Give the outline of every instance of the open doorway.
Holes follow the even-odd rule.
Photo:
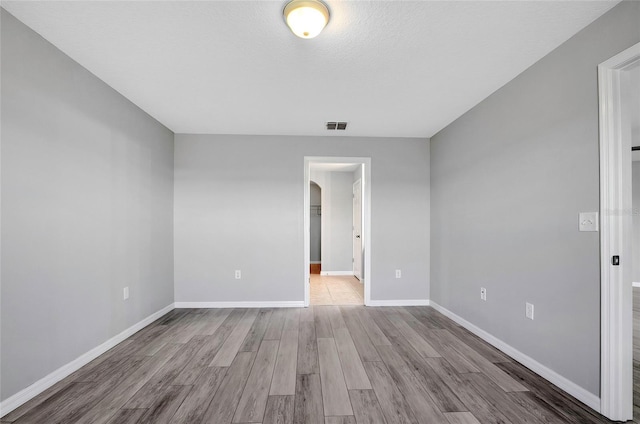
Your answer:
[[[367,183],[370,177],[370,158],[306,157],[305,162],[305,193],[304,197],[305,209],[304,241],[305,247],[305,305],[366,305],[370,297],[370,281],[368,277],[370,266],[370,221],[370,188]]]
[[[364,287],[362,281],[362,233],[361,229],[362,215],[361,199],[362,163],[310,163],[310,305],[364,305]]]

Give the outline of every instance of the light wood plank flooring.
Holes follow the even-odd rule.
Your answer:
[[[358,279],[353,276],[325,276],[312,274],[310,277],[310,301],[311,305],[364,305],[364,290],[363,285]]]
[[[352,424],[441,423],[445,424],[510,423],[604,423],[608,421],[431,308],[413,307],[314,306],[306,309],[276,309],[174,310],[0,420],[4,423],[66,423],[118,424],[135,423],[209,423]]]

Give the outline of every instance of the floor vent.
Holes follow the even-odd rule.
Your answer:
[[[347,122],[327,122],[326,125],[327,130],[346,130],[347,126]]]

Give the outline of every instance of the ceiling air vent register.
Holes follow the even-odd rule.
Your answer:
[[[327,122],[326,125],[327,130],[346,130],[347,126],[347,122]]]

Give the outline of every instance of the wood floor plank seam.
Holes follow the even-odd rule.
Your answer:
[[[431,397],[430,393],[426,390],[415,374],[411,370],[392,346],[378,346],[379,351],[384,363],[396,386],[406,399],[415,416],[430,422],[444,421],[444,416]]]
[[[229,335],[220,349],[210,364],[212,366],[230,366],[237,353],[238,353],[242,344],[254,321],[257,316],[258,311],[249,309],[243,316],[233,330]]]
[[[416,350],[403,338],[396,337],[391,339],[392,345],[401,355],[402,360],[414,371],[414,374],[428,392],[441,411],[446,412],[465,412],[467,409],[458,397],[440,377],[435,372],[429,372],[429,366]]]
[[[256,352],[239,352],[229,368],[216,394],[211,401],[202,418],[201,422],[211,422],[223,424],[230,424],[237,410],[238,404],[246,385],[247,379],[252,368],[256,354]]]
[[[334,329],[334,338],[345,381],[348,389],[371,389],[371,385],[365,371],[360,357],[353,341],[346,327],[342,328]]]
[[[233,423],[240,423],[261,422],[263,418],[267,402],[274,371],[278,349],[280,344],[280,340],[264,340],[261,344],[248,377],[241,397],[233,419]]]
[[[201,419],[216,395],[219,388],[220,387],[228,369],[224,367],[208,367],[195,382],[192,389],[171,419],[171,423],[178,424],[188,422],[197,422]]]
[[[295,395],[295,387],[297,371],[298,344],[299,336],[298,328],[290,330],[284,330],[280,341],[276,360],[272,382],[269,393],[271,395]]]
[[[350,390],[349,393],[350,401],[358,424],[386,424],[386,420],[380,406],[380,404],[375,392],[372,388],[371,390]]]
[[[405,398],[393,381],[384,362],[366,362],[364,365],[385,418],[387,424],[404,424],[406,423],[417,424],[418,422],[413,413]]]
[[[333,338],[318,338],[318,355],[320,366],[320,378],[325,416],[344,415],[352,415],[353,413],[348,396],[348,392],[337,349]]]
[[[360,323],[354,316],[346,315],[344,319],[352,339],[360,356],[362,361],[379,361],[380,359],[374,346],[366,332]]]

